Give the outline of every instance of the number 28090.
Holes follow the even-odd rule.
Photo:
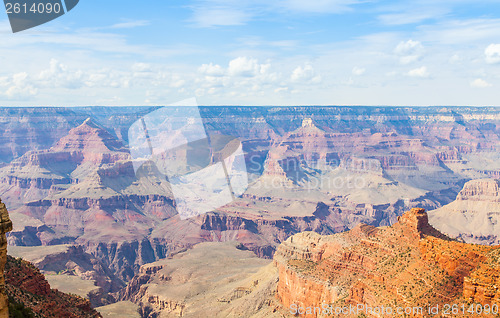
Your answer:
[[[27,13],[36,14],[50,14],[54,13],[56,14],[60,13],[62,9],[60,3],[34,3],[30,5],[26,4],[16,3],[5,3],[7,14],[29,14]]]

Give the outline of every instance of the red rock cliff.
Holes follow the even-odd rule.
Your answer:
[[[348,232],[327,236],[322,236],[310,232],[298,234],[290,238],[279,247],[275,255],[274,261],[279,271],[279,278],[277,296],[285,308],[290,308],[293,304],[304,307],[319,307],[323,304],[338,306],[353,305],[396,307],[419,306],[427,309],[429,304],[434,305],[475,303],[500,305],[498,288],[500,275],[499,266],[500,246],[494,247],[467,244],[454,241],[439,232],[429,225],[426,212],[422,209],[413,209],[398,219],[398,223],[391,227],[376,228],[371,226],[361,225]],[[308,317],[323,317],[316,314],[304,315]],[[416,317],[426,317],[424,313],[412,315]],[[467,313],[464,317],[474,317]]]
[[[7,296],[5,292],[5,285],[4,270],[7,259],[7,244],[6,233],[12,230],[12,223],[10,219],[6,208],[4,204],[0,201],[0,317],[8,317],[8,300]]]

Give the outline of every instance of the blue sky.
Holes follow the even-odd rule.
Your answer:
[[[81,0],[78,6],[63,17],[28,31],[12,34],[5,11],[0,14],[0,105],[7,106],[49,105],[56,106],[101,105],[164,105],[195,96],[201,105],[500,105],[500,5],[498,1],[440,0],[391,1],[323,0],[282,0],[270,1],[254,0],[114,1]]]

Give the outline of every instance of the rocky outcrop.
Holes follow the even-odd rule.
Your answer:
[[[10,246],[9,255],[22,258],[30,262],[35,266],[46,274],[57,275],[65,275],[79,278],[93,283],[97,287],[87,295],[81,294],[90,299],[93,306],[100,306],[108,304],[115,301],[111,294],[117,292],[125,286],[124,282],[115,275],[113,270],[109,268],[108,264],[103,264],[103,262],[92,255],[84,251],[83,246],[61,245],[56,246],[48,246],[26,247]]]
[[[43,274],[29,262],[8,256],[6,267],[6,285],[5,287],[13,313],[15,317],[26,317],[25,313],[31,313],[31,316],[42,317],[94,318],[103,317],[92,308],[90,302],[83,298],[76,296],[70,295],[51,289]]]
[[[0,199],[0,317],[8,317],[8,298],[5,292],[5,282],[4,269],[6,264],[7,258],[7,244],[6,233],[12,230],[12,223],[10,219],[9,220],[9,215],[4,203]]]
[[[90,302],[82,298],[65,294],[56,290],[51,290],[50,286],[38,269],[28,262],[21,259],[16,259],[7,255],[7,244],[6,233],[12,230],[12,223],[4,203],[0,201],[0,317],[9,317],[9,308],[13,317],[25,317],[25,315],[40,317],[72,317],[76,318],[85,317],[101,317],[99,313],[92,309]]]
[[[429,305],[442,305],[446,303],[465,304],[469,302],[500,305],[498,297],[499,265],[500,246],[491,247],[461,243],[448,238],[429,225],[426,212],[422,209],[414,209],[398,218],[398,222],[391,227],[377,228],[363,224],[348,232],[327,236],[321,236],[312,232],[298,234],[290,238],[279,247],[275,255],[274,262],[279,271],[277,295],[284,307],[289,308],[293,305],[305,308],[320,307],[324,304],[333,304],[333,307],[346,305],[372,307],[382,306],[391,307],[420,306],[427,309]],[[377,315],[364,312],[365,316],[373,317]],[[303,316],[310,317],[323,316],[316,314]],[[392,317],[389,313],[382,317]],[[474,317],[466,313],[465,317]]]
[[[488,254],[485,264],[481,264],[481,265],[467,277],[464,278],[464,288],[463,295],[465,299],[472,303],[491,304],[500,304],[500,251],[498,249]]]

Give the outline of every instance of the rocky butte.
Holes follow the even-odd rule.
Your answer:
[[[467,182],[457,196],[456,200],[438,209],[429,212],[429,217],[430,223],[442,232],[451,237],[457,238],[469,243],[492,245],[500,244],[500,180],[496,179],[480,179]]]
[[[467,310],[471,304],[492,305],[500,306],[500,246],[486,246],[463,243],[453,240],[439,232],[429,225],[427,213],[422,209],[413,209],[397,219],[397,223],[390,227],[375,227],[361,224],[350,231],[328,236],[322,236],[313,232],[307,232],[294,235],[279,246],[274,258],[274,262],[279,272],[277,295],[286,312],[293,305],[305,308],[321,307],[322,304],[330,304],[334,307],[360,304],[371,307],[421,307],[427,309],[429,304],[442,306],[446,304],[464,305]],[[466,312],[455,317],[484,317]],[[421,314],[416,313],[413,317],[428,317],[425,311]],[[381,317],[374,314],[364,313],[366,317]],[[324,317],[316,314],[301,316],[314,317]],[[345,317],[359,317],[358,314]],[[395,317],[387,314],[382,317]],[[484,315],[491,318],[496,315]]]

